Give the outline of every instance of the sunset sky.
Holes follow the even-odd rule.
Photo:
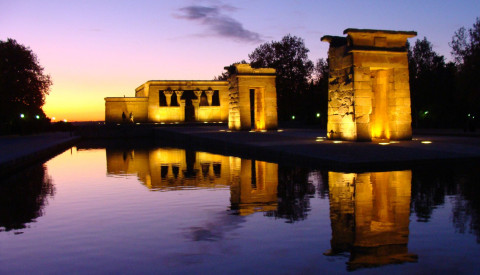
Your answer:
[[[448,44],[455,31],[462,26],[470,28],[480,14],[480,0],[444,1],[432,0],[412,1],[322,1],[267,0],[231,1],[101,1],[10,1],[0,0],[0,40],[11,38],[33,50],[47,73],[52,77],[53,85],[44,107],[46,114],[50,117],[72,121],[104,120],[104,97],[134,96],[134,89],[148,80],[184,80],[211,79],[222,72],[224,66],[243,59],[248,60],[248,54],[262,43],[280,39],[288,33],[303,38],[310,51],[309,58],[313,61],[327,56],[328,44],[320,41],[322,35],[342,35],[345,28],[361,28],[418,31],[418,37],[410,40],[413,44],[417,38],[426,37],[434,45],[434,50],[450,60],[450,48]]]

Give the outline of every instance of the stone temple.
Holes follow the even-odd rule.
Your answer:
[[[407,52],[406,43],[408,38],[416,36],[416,32],[410,31],[401,31],[358,29],[349,28],[344,31],[345,37],[324,35],[321,40],[330,43],[328,55],[329,63],[328,112],[327,135],[329,139],[334,139],[358,141],[370,141],[374,139],[407,140],[412,138],[411,121],[411,109]]]
[[[330,43],[328,54],[329,62],[327,138],[354,141],[370,141],[374,139],[407,140],[412,138],[411,120],[411,108],[407,51],[406,45],[407,39],[416,36],[416,32],[349,28],[344,31],[345,36],[323,36],[321,40]],[[275,130],[278,126],[277,116],[276,71],[271,68],[253,68],[248,64],[236,64],[226,68],[230,74],[226,81],[206,80],[151,80],[135,89],[135,97],[105,97],[105,122],[110,123],[134,122],[161,123],[204,122],[227,122],[230,130]]]
[[[230,130],[273,130],[278,128],[277,113],[277,102],[275,80],[275,69],[267,68],[253,68],[248,64],[236,64],[230,67],[226,67],[230,76],[227,81],[203,80],[156,80],[148,81],[135,89],[135,97],[105,97],[105,122],[110,123],[134,122],[143,123],[217,122],[227,122]]]

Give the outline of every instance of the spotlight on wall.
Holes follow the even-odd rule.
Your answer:
[[[320,113],[316,113],[316,117],[318,118],[322,115]]]
[[[25,116],[22,112],[22,114],[20,114],[20,118],[25,118]]]

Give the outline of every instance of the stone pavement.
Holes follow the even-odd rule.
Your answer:
[[[289,162],[294,164],[317,165],[331,169],[354,170],[359,169],[368,170],[391,169],[407,169],[413,166],[422,165],[436,165],[451,162],[470,162],[480,160],[480,137],[444,136],[433,136],[415,135],[412,141],[387,142],[379,140],[372,142],[339,142],[327,140],[325,130],[311,129],[286,129],[282,131],[256,132],[229,132],[225,126],[189,127],[184,127],[164,127],[155,129],[156,139],[187,145],[191,145],[215,152],[226,154],[233,154],[244,157],[251,157],[278,162]]]
[[[0,137],[0,175],[8,174],[13,170],[20,168],[37,161],[48,158],[65,149],[72,145],[79,138],[71,135],[70,133],[58,132],[53,133],[46,133],[34,135],[22,136],[4,136]]]
[[[229,132],[225,125],[219,126],[188,126],[156,127],[153,132],[155,141],[182,147],[190,147],[194,149],[268,161],[304,165],[318,166],[335,170],[377,170],[408,169],[414,166],[435,165],[441,165],[453,162],[480,163],[480,136],[414,135],[413,141],[405,141],[385,143],[381,141],[367,142],[343,142],[339,143],[325,139],[325,130],[317,129],[285,129],[281,131],[257,132]],[[46,159],[74,144],[79,138],[66,133],[46,133],[37,135],[25,136],[12,136],[0,137],[0,176],[34,162]]]

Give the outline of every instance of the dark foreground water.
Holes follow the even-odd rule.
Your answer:
[[[311,274],[358,273],[451,274],[480,272],[480,173],[476,166],[456,166],[369,173],[345,173],[287,166],[266,162],[181,149],[159,147],[148,149],[98,149],[84,150],[70,149],[47,162],[30,168],[13,177],[3,179],[0,188],[0,274],[96,274],[177,274]]]

